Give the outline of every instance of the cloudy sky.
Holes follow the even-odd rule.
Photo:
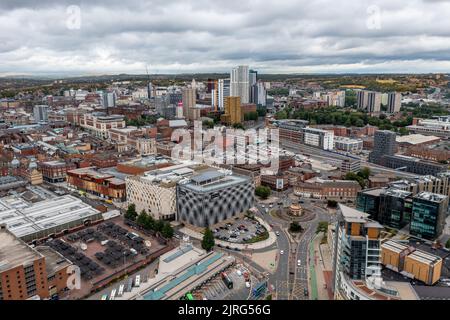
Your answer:
[[[0,0],[0,75],[76,75],[130,73],[144,74],[147,66],[149,73],[223,72],[238,64],[247,64],[263,73],[274,73],[415,72],[450,72],[450,0],[219,0],[38,0]]]

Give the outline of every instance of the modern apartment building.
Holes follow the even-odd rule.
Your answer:
[[[244,116],[241,103],[241,98],[238,96],[230,96],[225,98],[225,114],[221,117],[223,122],[227,123],[228,124],[235,124],[240,123],[244,121]]]
[[[384,160],[383,159],[384,156],[391,156],[395,154],[396,150],[396,133],[391,131],[385,130],[380,130],[375,132],[374,139],[374,146],[373,150],[369,155],[369,160],[370,162],[382,165]]]
[[[411,219],[410,232],[413,236],[430,240],[434,240],[441,235],[445,224],[445,219],[448,213],[449,197],[447,196],[440,195],[427,192],[421,192],[413,198],[413,203]]]
[[[330,131],[308,127],[303,129],[304,140],[304,144],[312,146],[317,147],[324,150],[333,150],[334,146],[334,133]]]
[[[353,281],[360,281],[364,282],[371,278],[376,278],[381,276],[381,253],[380,232],[383,228],[380,224],[374,221],[370,220],[368,214],[351,208],[341,204],[338,205],[337,220],[335,227],[335,235],[333,247],[332,260],[334,287],[335,296],[345,299],[358,299],[350,288]]]
[[[207,227],[213,225],[237,215],[245,212],[253,206],[254,200],[254,185],[252,179],[219,171],[211,170],[192,176],[189,180],[179,182],[177,188],[177,206],[178,220],[185,223],[198,227]]]
[[[249,97],[250,91],[249,68],[248,66],[239,66],[234,68],[233,68],[230,74],[230,96],[237,96],[241,98],[241,103],[249,103],[250,101]]]

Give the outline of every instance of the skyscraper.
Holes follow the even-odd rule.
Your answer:
[[[249,103],[250,99],[249,98],[250,91],[249,78],[249,66],[239,66],[231,70],[230,77],[230,96],[239,96],[241,99],[241,103]]]
[[[401,106],[401,101],[402,97],[401,93],[396,92],[392,92],[388,94],[387,111],[389,113],[396,113],[400,112]]]
[[[383,156],[391,156],[395,154],[396,150],[396,133],[391,131],[385,130],[380,130],[375,132],[374,139],[374,144],[373,151],[369,155],[369,162],[383,165]]]
[[[35,105],[33,109],[34,117],[36,122],[44,122],[48,121],[48,111],[49,107],[46,105]]]
[[[183,88],[182,92],[183,112],[185,118],[190,119],[190,113],[192,108],[196,107],[196,92],[195,88],[185,87],[187,88]]]

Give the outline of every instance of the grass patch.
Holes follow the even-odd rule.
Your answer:
[[[255,243],[266,240],[269,238],[269,233],[270,232],[266,231],[260,235],[259,235],[249,240],[243,242],[247,244]]]

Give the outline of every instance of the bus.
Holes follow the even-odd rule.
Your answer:
[[[189,300],[195,300],[192,294],[191,293],[187,293],[186,295],[186,299]]]
[[[233,289],[233,283],[232,281],[229,277],[225,272],[222,272],[221,276],[223,281],[224,281],[225,285],[230,289]]]

